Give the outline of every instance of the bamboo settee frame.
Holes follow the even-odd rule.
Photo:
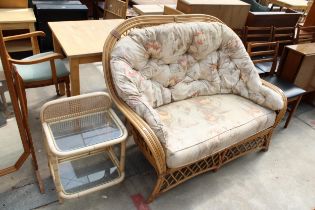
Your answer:
[[[193,177],[210,170],[215,171],[225,164],[233,160],[250,152],[262,150],[267,151],[274,128],[278,125],[284,115],[286,110],[287,100],[285,96],[281,90],[275,86],[263,80],[262,81],[263,84],[281,95],[284,102],[284,107],[280,110],[276,111],[276,117],[274,125],[248,138],[208,156],[197,161],[178,168],[168,168],[166,161],[166,156],[165,151],[158,138],[148,124],[129,107],[117,94],[112,76],[110,64],[111,52],[115,45],[121,37],[126,36],[133,28],[140,28],[163,24],[178,22],[178,23],[189,22],[222,22],[218,19],[208,15],[165,15],[163,16],[140,16],[126,20],[113,30],[108,37],[105,43],[103,51],[103,67],[104,75],[108,91],[113,101],[119,109],[126,117],[135,141],[139,148],[146,158],[155,169],[157,176],[157,182],[150,196],[148,197],[147,202],[151,202],[160,194],[169,190],[183,182]]]

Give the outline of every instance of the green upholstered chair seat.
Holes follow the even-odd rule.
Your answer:
[[[46,80],[52,79],[52,73],[50,64],[49,60],[45,62],[36,64],[28,65],[15,65],[17,71],[22,78],[24,82],[32,82]],[[69,75],[69,71],[65,66],[63,62],[59,59],[55,59],[55,63],[57,75],[57,78],[63,77]],[[36,54],[35,55],[22,59],[24,60],[30,60],[46,56],[47,55],[54,53],[52,52],[48,52],[44,53]]]

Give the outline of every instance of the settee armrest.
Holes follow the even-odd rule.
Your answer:
[[[275,128],[278,125],[284,116],[286,112],[287,108],[287,99],[282,90],[276,86],[262,79],[261,79],[263,86],[264,86],[270,89],[280,95],[283,101],[283,106],[280,110],[276,110],[277,114],[274,126]]]
[[[160,141],[154,132],[148,124],[133,110],[120,98],[116,94],[115,95],[113,91],[109,91],[112,99],[115,104],[128,120],[132,127],[132,133],[135,141],[143,153],[149,161],[155,168],[157,172],[164,174],[166,171],[166,156],[162,145]],[[137,136],[140,135],[140,139],[139,136]]]

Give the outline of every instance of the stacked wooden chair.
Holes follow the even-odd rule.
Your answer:
[[[277,75],[276,70],[278,64],[277,59],[278,56],[279,42],[265,42],[263,43],[249,43],[247,49],[249,55],[252,59],[256,67],[257,68],[264,72],[263,79],[267,81],[281,89],[284,93],[287,98],[288,103],[288,107],[287,109],[288,113],[289,113],[285,123],[284,128],[287,128],[290,122],[292,117],[296,110],[301,100],[303,95],[306,91],[304,89],[300,88],[293,84],[284,80]]]

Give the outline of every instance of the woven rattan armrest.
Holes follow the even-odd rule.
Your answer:
[[[284,93],[281,89],[274,85],[262,79],[261,80],[263,85],[269,88],[274,91],[280,95],[281,95],[282,99],[284,103],[284,105],[281,110],[279,110],[277,111],[277,115],[274,126],[272,127],[276,127],[278,125],[285,114],[287,109],[287,98],[284,94]]]

